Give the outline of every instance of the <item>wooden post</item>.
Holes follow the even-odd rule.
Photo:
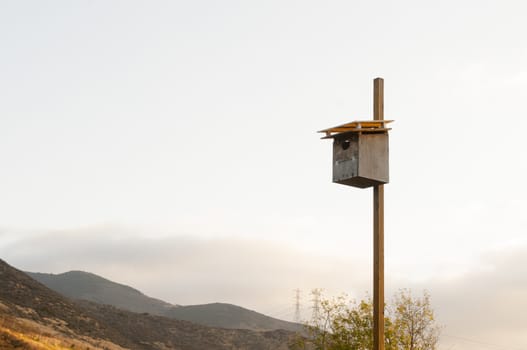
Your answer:
[[[374,322],[373,329],[373,350],[384,350],[385,346],[384,341],[384,185],[376,185],[373,189],[373,200],[374,256],[374,276],[373,291]],[[384,120],[384,82],[382,78],[376,78],[374,81],[374,120]]]

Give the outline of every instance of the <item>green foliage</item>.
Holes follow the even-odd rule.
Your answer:
[[[306,326],[312,344],[316,350],[371,350],[373,346],[373,304],[371,298],[357,302],[350,301],[345,295],[331,299],[321,299],[317,308],[318,312]],[[440,328],[436,325],[433,311],[430,305],[430,295],[425,292],[421,298],[413,298],[409,290],[400,290],[393,299],[392,306],[385,309],[385,350],[435,350],[438,341]]]
[[[396,341],[397,349],[422,350],[435,349],[439,337],[440,329],[436,324],[433,310],[430,306],[430,297],[428,293],[424,292],[422,298],[413,299],[409,290],[402,290],[394,297],[394,309],[392,313],[394,324],[394,329],[397,334]]]

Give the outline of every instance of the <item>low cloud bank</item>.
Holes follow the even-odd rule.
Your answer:
[[[282,317],[292,317],[294,310],[293,290],[299,287],[303,292],[303,305],[308,316],[310,301],[309,291],[315,288],[323,288],[329,291],[356,290],[361,296],[367,288],[369,272],[357,262],[339,259],[299,250],[274,242],[258,240],[246,240],[237,238],[197,239],[188,237],[158,238],[152,239],[116,232],[109,234],[103,231],[94,230],[88,231],[66,231],[49,233],[19,240],[2,249],[3,258],[15,267],[29,271],[60,273],[70,270],[82,270],[92,272],[114,281],[130,285],[149,295],[177,304],[191,304],[213,302],[227,302],[271,313],[279,309]]]
[[[294,312],[294,289],[299,288],[303,291],[301,303],[306,317],[310,314],[310,289],[323,288],[329,293],[348,292],[361,299],[370,288],[371,262],[339,259],[299,250],[276,242],[235,238],[199,239],[189,237],[147,238],[143,236],[99,229],[55,232],[33,236],[25,235],[0,247],[1,258],[18,268],[31,271],[60,273],[70,270],[89,271],[118,282],[133,286],[148,295],[179,304],[191,304],[213,302],[229,302],[285,319],[292,319]],[[527,347],[527,275],[527,245],[495,252],[483,256],[477,268],[456,279],[431,279],[427,282],[413,284],[403,280],[389,281],[388,292],[401,288],[411,288],[417,296],[424,288],[430,292],[439,323],[444,325],[442,344],[445,348],[472,350],[495,346],[508,349]]]
[[[457,345],[455,348],[470,349],[492,348],[515,349],[527,347],[527,290],[527,247],[524,246],[490,253],[482,257],[478,269],[454,280],[438,281],[432,281],[426,287],[431,293],[436,311],[440,320],[445,326],[443,339],[445,344]]]

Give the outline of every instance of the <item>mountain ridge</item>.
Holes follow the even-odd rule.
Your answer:
[[[73,348],[78,344],[87,349],[134,350],[163,350],[172,349],[199,350],[203,349],[218,350],[236,349],[243,350],[265,350],[269,349],[286,350],[297,337],[292,332],[280,331],[256,332],[258,331],[213,328],[159,316],[133,313],[108,305],[102,305],[88,301],[75,301],[67,298],[41,284],[25,273],[9,265],[0,259],[0,317],[3,321],[0,325],[0,345],[3,350],[20,349],[60,349]],[[42,339],[50,339],[45,346],[41,344]]]
[[[26,272],[28,275],[61,294],[73,299],[87,300],[101,304],[105,304],[130,311],[168,317],[175,319],[189,321],[207,326],[234,329],[246,329],[262,331],[282,329],[294,332],[300,332],[304,329],[302,325],[274,318],[236,305],[224,303],[215,303],[196,305],[175,305],[147,296],[138,290],[126,285],[118,283],[89,272],[76,270],[58,274]]]
[[[165,309],[178,306],[147,296],[138,290],[127,285],[115,282],[90,272],[75,270],[64,272],[65,273],[55,274],[35,272],[26,272],[29,276],[43,284],[49,288],[69,298],[86,300],[102,304],[109,304],[130,311],[140,313],[146,312],[159,315],[162,315]]]

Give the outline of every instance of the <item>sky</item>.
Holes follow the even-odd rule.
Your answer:
[[[408,287],[417,295],[428,289],[443,332],[440,349],[522,349],[527,347],[527,258],[527,184],[527,164],[521,155],[526,148],[527,52],[527,4],[522,1],[211,1],[4,1],[0,4],[0,257],[21,270],[58,273],[74,269],[93,272],[177,305],[225,301],[288,320],[294,316],[294,289],[301,288],[304,317],[309,317],[310,290],[321,287],[328,296],[346,293],[359,299],[371,292],[372,228],[372,189],[359,189],[331,183],[331,141],[321,140],[315,131],[354,120],[372,119],[373,78],[385,78],[385,118],[394,120],[390,134],[390,183],[385,186],[386,295]]]

